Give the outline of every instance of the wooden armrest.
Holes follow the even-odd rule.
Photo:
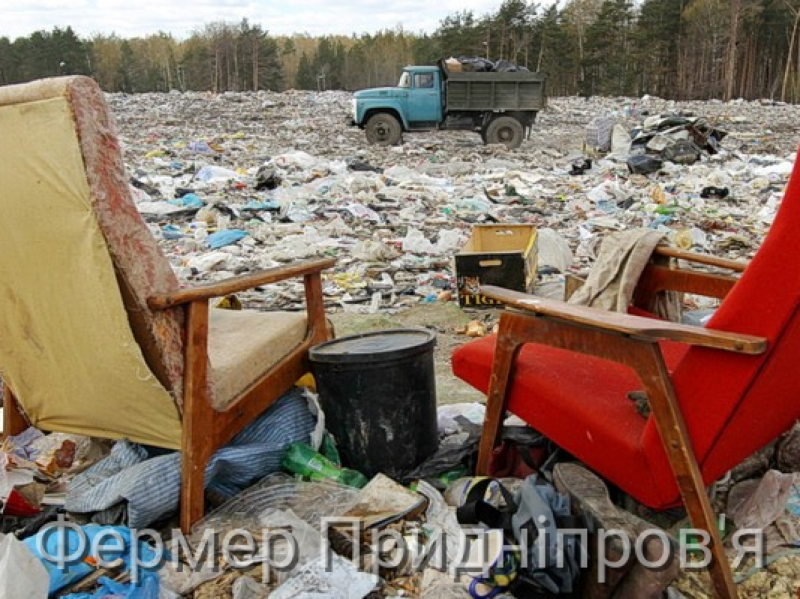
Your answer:
[[[662,256],[680,259],[701,264],[723,268],[739,272],[743,272],[750,262],[736,261],[704,254],[682,250],[670,246],[660,245],[655,248],[654,253]]]
[[[752,355],[763,353],[767,346],[767,340],[761,337],[709,329],[621,313],[613,312],[536,297],[523,293],[493,286],[481,286],[480,292],[484,295],[518,309],[533,312],[539,315],[557,319],[578,325],[653,341],[670,340],[705,347]]]
[[[291,278],[319,273],[323,270],[331,267],[336,263],[335,259],[318,259],[298,262],[290,265],[266,269],[212,283],[205,284],[164,294],[151,296],[148,300],[149,307],[154,310],[159,310],[199,300],[223,296]]]

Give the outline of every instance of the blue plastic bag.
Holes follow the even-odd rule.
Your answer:
[[[101,597],[111,594],[133,599],[157,599],[159,586],[157,570],[163,563],[163,557],[147,544],[132,537],[130,528],[92,525],[80,526],[64,523],[58,523],[52,526],[46,526],[34,536],[24,540],[29,550],[42,562],[50,577],[49,594],[53,594],[66,586],[83,578],[94,571],[94,566],[84,561],[93,554],[92,548],[97,548],[100,557],[107,563],[121,557],[126,569],[131,572],[132,582],[121,586],[108,579],[102,586],[108,589],[104,594],[75,594],[68,597]],[[58,563],[59,556],[64,558],[63,566]],[[123,594],[111,588],[118,589],[124,588]],[[136,552],[132,548],[132,542],[136,542]],[[140,564],[148,564],[148,569],[143,568]]]
[[[233,244],[250,234],[244,230],[232,229],[219,231],[208,236],[206,242],[209,248],[216,249]]]

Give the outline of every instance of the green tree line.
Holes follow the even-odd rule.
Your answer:
[[[23,38],[0,37],[0,85],[62,74],[85,74],[96,78],[106,91],[135,93],[148,91],[191,90],[223,91],[356,89],[394,84],[406,64],[433,64],[440,58],[468,56],[508,61],[547,74],[550,95],[655,95],[669,99],[768,98],[793,102],[800,101],[800,0],[560,0],[545,6],[524,0],[505,0],[496,12],[480,15],[465,10],[446,16],[433,34],[409,33],[401,28],[351,36],[272,36],[259,24],[213,22],[180,41],[166,31],[130,40],[111,34],[82,39],[70,28],[35,32]]]

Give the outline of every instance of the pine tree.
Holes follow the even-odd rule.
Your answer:
[[[295,87],[302,90],[312,90],[316,89],[316,79],[311,62],[305,52],[302,52],[298,66]]]

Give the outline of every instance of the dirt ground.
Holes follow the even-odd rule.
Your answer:
[[[342,312],[329,314],[329,318],[334,323],[336,338],[378,330],[398,328],[419,327],[431,330],[436,333],[436,347],[434,353],[434,365],[436,377],[437,401],[439,405],[475,401],[482,402],[486,399],[484,395],[453,375],[451,368],[451,355],[455,348],[472,340],[458,331],[474,320],[484,322],[489,332],[497,322],[500,314],[500,309],[474,310],[463,311],[455,302],[423,304],[388,315],[384,313],[373,314],[347,313]],[[558,282],[537,285],[534,293],[539,296],[557,298],[564,294]]]
[[[436,333],[436,345],[434,353],[434,365],[436,376],[437,400],[439,404],[445,404],[486,400],[485,396],[453,375],[450,365],[450,358],[454,349],[470,340],[464,335],[460,335],[454,332],[476,318],[480,320],[492,316],[496,322],[496,310],[483,314],[467,314],[454,303],[437,303],[417,306],[393,315],[379,314],[368,315],[349,313],[330,314],[329,317],[334,325],[337,338],[377,330],[416,327],[425,328]]]

